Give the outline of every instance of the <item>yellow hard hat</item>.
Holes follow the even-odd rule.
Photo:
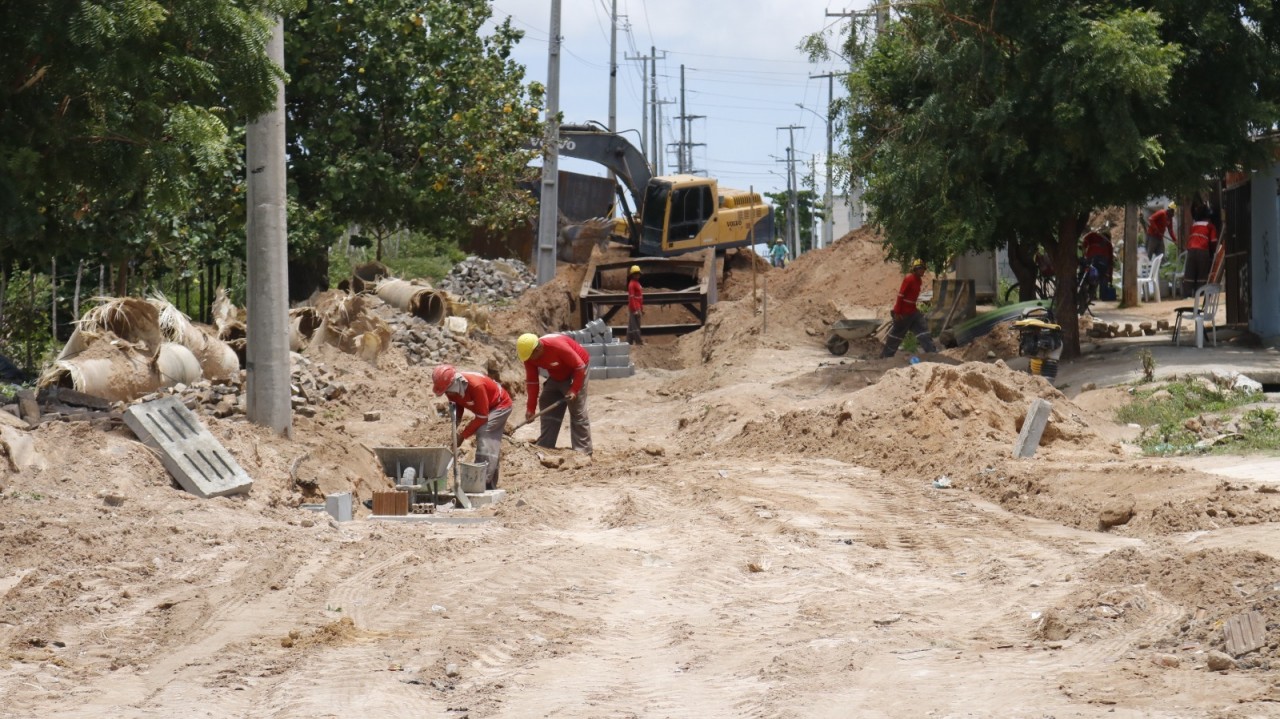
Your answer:
[[[1168,204],[1168,209],[1172,210],[1176,210],[1177,206],[1176,202],[1170,201]]]
[[[911,269],[921,268],[925,268],[926,264],[924,260],[920,259],[915,259],[911,264]]]
[[[641,274],[641,268],[637,265],[632,265],[629,270],[629,274]]]
[[[527,361],[536,349],[539,343],[539,339],[537,335],[530,333],[526,333],[519,336],[517,340],[517,354],[520,361]]]

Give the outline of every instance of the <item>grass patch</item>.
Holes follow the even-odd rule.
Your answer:
[[[1280,430],[1275,409],[1253,408],[1243,412],[1233,412],[1238,408],[1262,400],[1262,394],[1223,389],[1204,377],[1189,377],[1162,387],[1137,391],[1133,402],[1117,411],[1116,417],[1119,422],[1142,425],[1143,431],[1138,443],[1146,454],[1161,455],[1262,451],[1280,448]]]

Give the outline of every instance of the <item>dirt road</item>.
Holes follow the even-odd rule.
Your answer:
[[[431,444],[448,435],[411,367],[393,366],[368,375],[351,359],[352,396],[298,427],[299,440],[284,443],[239,422],[215,420],[210,426],[258,480],[250,497],[198,500],[172,487],[160,464],[127,434],[53,423],[31,434],[51,467],[0,476],[0,717],[1179,717],[1280,717],[1280,689],[1271,670],[1279,636],[1222,673],[1207,670],[1209,651],[1222,649],[1222,622],[1250,608],[1277,617],[1280,502],[1247,480],[1215,478],[1182,461],[1142,459],[1119,442],[1122,432],[1085,396],[1070,402],[1040,381],[992,364],[856,362],[834,367],[802,322],[780,323],[775,334],[750,333],[751,311],[726,306],[705,337],[645,347],[637,378],[593,383],[590,392],[597,450],[593,460],[509,442],[504,459],[505,504],[455,515],[488,519],[466,525],[338,522],[296,507],[301,495],[287,471],[301,450],[309,451],[300,474],[325,490],[374,486],[360,444]],[[1054,427],[1035,459],[1015,461],[1007,456],[1027,401],[1039,395],[1055,398]],[[1134,507],[1130,523],[1100,532],[1098,514],[1117,502]],[[379,423],[357,419],[371,405],[385,410]],[[943,473],[954,486],[933,488]]]

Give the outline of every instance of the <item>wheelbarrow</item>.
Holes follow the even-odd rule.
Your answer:
[[[883,320],[872,318],[864,318],[862,319],[842,319],[830,325],[826,335],[825,346],[831,354],[839,356],[844,355],[848,350],[851,341],[863,339],[872,335],[883,325]]]

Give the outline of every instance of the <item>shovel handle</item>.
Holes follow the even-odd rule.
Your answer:
[[[565,404],[568,399],[561,399],[536,412],[528,421],[512,427],[509,431],[513,432],[518,429],[531,423],[552,410]]]

